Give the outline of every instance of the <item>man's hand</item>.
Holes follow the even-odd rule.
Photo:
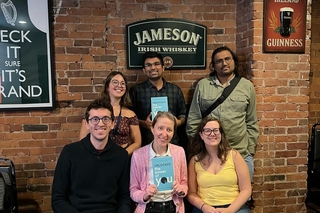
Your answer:
[[[151,112],[147,117],[144,122],[144,125],[143,126],[148,129],[151,129],[152,125],[151,114]]]

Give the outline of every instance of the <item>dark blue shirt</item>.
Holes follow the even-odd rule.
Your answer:
[[[186,112],[187,112],[183,94],[180,88],[176,85],[168,82],[162,77],[163,83],[163,87],[159,90],[148,80],[133,86],[130,89],[130,95],[133,106],[132,109],[136,114],[139,120],[145,120],[151,111],[151,97],[156,97],[167,96],[168,100],[169,111],[178,118],[182,117],[186,118]],[[140,126],[141,133],[142,137],[142,146],[149,144],[153,140],[153,136],[150,130]],[[178,138],[176,134],[171,142],[177,144],[178,144]]]

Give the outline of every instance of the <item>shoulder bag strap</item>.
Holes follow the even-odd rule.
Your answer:
[[[202,114],[202,118],[204,118],[206,117],[218,106],[230,95],[240,80],[242,78],[240,77],[235,76],[230,82],[230,85],[226,87],[223,91],[221,96],[203,113]]]

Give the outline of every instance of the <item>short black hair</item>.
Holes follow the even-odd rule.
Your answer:
[[[162,66],[164,66],[163,58],[161,54],[157,52],[147,51],[149,52],[145,52],[142,58],[142,68],[145,68],[145,60],[149,58],[158,58],[160,61]]]
[[[89,121],[90,111],[90,110],[95,109],[106,109],[110,111],[111,115],[112,122],[114,119],[114,114],[112,104],[111,106],[110,102],[109,102],[102,98],[99,98],[90,103],[86,110],[85,117],[85,118],[87,122]]]

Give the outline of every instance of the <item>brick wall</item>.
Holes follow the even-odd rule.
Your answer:
[[[312,13],[311,34],[312,34],[311,41],[310,64],[311,62],[310,77],[310,93],[309,116],[309,120],[310,128],[314,124],[320,122],[320,92],[319,88],[320,84],[320,1],[312,0],[312,10],[311,15]]]
[[[125,25],[140,20],[151,18],[180,18],[200,23],[208,26],[207,45],[207,64],[209,64],[212,51],[218,46],[227,45],[239,53],[244,75],[251,76],[257,92],[259,123],[261,134],[255,158],[254,195],[256,202],[255,213],[278,212],[305,212],[306,174],[308,129],[309,73],[310,34],[308,30],[306,54],[262,54],[262,31],[263,5],[261,1],[235,0],[162,0],[156,1],[134,0],[56,0],[53,3],[53,32],[55,56],[55,68],[57,108],[52,111],[3,112],[0,113],[1,146],[0,155],[14,160],[17,168],[17,181],[19,189],[19,199],[29,199],[37,201],[43,213],[51,212],[50,200],[51,186],[56,161],[63,146],[77,140],[82,114],[85,108],[93,98],[98,97],[104,79],[112,69],[123,71],[132,85],[146,79],[141,70],[126,70],[125,35]],[[196,82],[210,72],[206,70],[182,70],[165,72],[165,78],[179,85],[183,91],[186,102],[190,104]],[[311,105],[315,110],[316,96],[320,96],[315,89],[311,93]],[[319,56],[320,47],[313,44],[311,57]],[[314,64],[311,68],[315,80],[316,74]],[[310,20],[308,20],[307,29],[310,29]],[[314,23],[315,28],[320,28]]]

